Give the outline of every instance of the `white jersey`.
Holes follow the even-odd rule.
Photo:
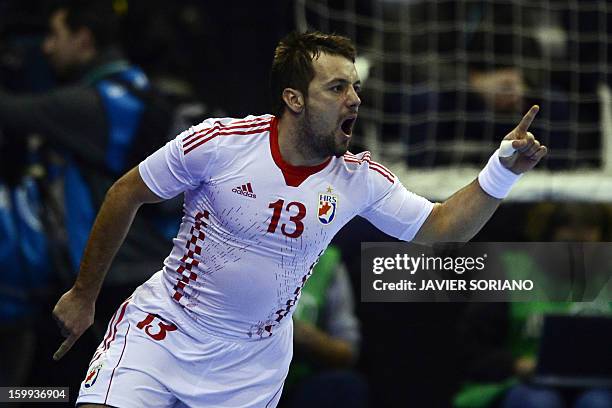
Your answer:
[[[363,216],[384,232],[407,241],[413,238],[433,208],[431,202],[406,190],[396,177],[383,166],[371,160],[369,152],[333,157],[321,165],[310,167],[294,167],[282,159],[278,146],[277,119],[270,115],[237,118],[209,119],[182,133],[140,164],[139,171],[146,185],[158,196],[169,199],[184,191],[184,216],[172,250],[164,263],[163,275],[168,294],[202,330],[226,337],[257,339],[270,336],[289,321],[301,291],[319,256],[340,228],[357,215]]]

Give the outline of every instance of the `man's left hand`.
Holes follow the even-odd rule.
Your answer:
[[[500,157],[500,162],[507,168],[516,174],[520,174],[532,169],[547,154],[548,149],[540,143],[528,129],[540,109],[535,104],[525,115],[517,127],[504,137],[504,140],[512,140],[512,146],[515,150],[514,154],[508,157]]]

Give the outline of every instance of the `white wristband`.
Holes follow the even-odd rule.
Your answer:
[[[498,199],[503,199],[508,195],[513,185],[521,178],[522,174],[517,175],[503,166],[499,159],[499,149],[497,149],[490,158],[487,164],[480,173],[478,177],[479,184],[484,191],[491,196]]]

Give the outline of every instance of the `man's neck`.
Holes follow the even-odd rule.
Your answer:
[[[282,159],[287,163],[294,166],[316,166],[326,161],[330,157],[317,157],[315,153],[303,148],[305,138],[313,137],[303,133],[297,119],[287,112],[278,120],[278,143]]]
[[[94,83],[106,77],[114,75],[127,69],[130,67],[129,62],[125,59],[119,51],[113,49],[97,53],[95,56],[84,68],[82,79],[85,83]]]

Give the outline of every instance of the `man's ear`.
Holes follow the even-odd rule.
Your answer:
[[[304,96],[301,91],[291,88],[284,88],[282,95],[283,100],[289,109],[294,113],[301,113],[304,109],[305,104],[305,100]]]

